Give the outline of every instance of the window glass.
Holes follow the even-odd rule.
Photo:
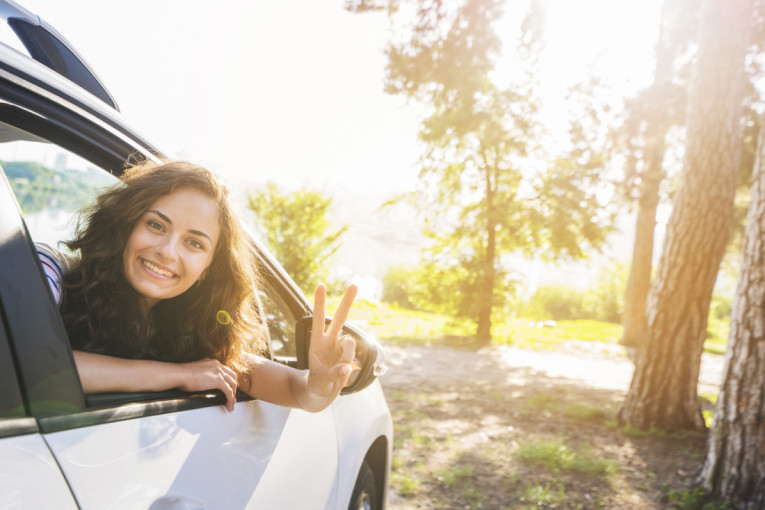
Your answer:
[[[266,284],[263,289],[259,292],[262,305],[266,316],[272,348],[275,356],[286,357],[296,357],[295,334],[296,319],[284,301],[271,285]]]
[[[93,201],[101,190],[118,182],[117,178],[86,160],[58,146],[42,141],[11,140],[13,131],[4,130],[0,124],[0,143],[0,163],[21,208],[27,228],[35,242],[43,242],[59,249],[63,248],[58,242],[72,238],[79,210]]]

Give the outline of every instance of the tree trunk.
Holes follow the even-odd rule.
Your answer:
[[[703,3],[699,50],[694,77],[690,87],[687,124],[687,141],[682,178],[670,218],[657,274],[648,297],[644,341],[639,347],[636,366],[628,394],[619,412],[620,421],[642,429],[653,427],[669,430],[705,428],[697,395],[698,376],[712,291],[730,232],[740,154],[740,122],[742,107],[744,57],[749,43],[753,17],[751,0],[708,0]]]
[[[745,232],[742,262],[731,319],[731,328],[722,388],[719,395],[714,419],[707,448],[707,458],[698,482],[715,497],[732,503],[738,508],[765,508],[765,405],[765,128],[760,132],[757,160],[754,170],[751,200]]]
[[[673,0],[665,0],[662,10],[661,27],[656,49],[656,60],[653,84],[646,95],[647,125],[646,129],[647,137],[645,151],[645,169],[641,174],[642,179],[639,198],[632,257],[628,282],[625,295],[625,307],[623,317],[623,336],[620,343],[627,347],[637,347],[640,343],[645,327],[646,300],[650,289],[655,227],[660,185],[664,177],[662,165],[666,147],[666,137],[671,123],[666,119],[671,95],[675,49],[674,39],[671,34],[677,30],[672,14],[678,7],[672,4]]]
[[[494,300],[496,244],[496,225],[494,205],[494,189],[492,181],[492,172],[488,165],[485,171],[486,217],[486,224],[487,242],[484,262],[483,277],[484,282],[480,294],[482,296],[481,303],[478,313],[478,318],[476,338],[478,345],[487,346],[491,341],[491,323],[492,307]]]
[[[620,343],[627,347],[636,347],[640,344],[645,325],[646,300],[650,289],[656,215],[659,199],[659,188],[663,175],[661,166],[666,145],[664,139],[667,130],[663,130],[647,149],[651,156],[646,162],[646,170],[643,175],[643,179],[637,216],[632,258],[625,298],[625,307],[623,317],[623,336]]]

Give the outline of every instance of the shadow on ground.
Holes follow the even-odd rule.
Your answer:
[[[615,416],[629,383],[632,367],[628,359],[609,347],[602,351],[579,350],[545,353],[500,347],[475,351],[444,347],[386,346],[390,371],[381,380],[394,418],[395,434],[393,468],[389,508],[613,508],[646,509],[670,508],[668,493],[684,489],[703,462],[705,434],[673,436],[625,431],[617,425]]]

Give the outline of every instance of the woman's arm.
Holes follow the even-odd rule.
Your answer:
[[[346,292],[329,326],[325,332],[324,306],[326,290],[322,284],[316,290],[309,354],[309,371],[298,370],[251,354],[249,360],[249,377],[239,382],[241,389],[256,398],[280,405],[298,408],[311,412],[317,412],[327,407],[332,403],[346,383],[351,372],[355,349],[355,342],[352,338],[339,336],[357,291],[356,286],[351,286]]]
[[[126,359],[80,351],[73,351],[74,357],[82,386],[85,393],[160,391],[176,388],[186,391],[202,391],[214,389],[220,389],[226,397],[226,406],[228,410],[233,410],[237,385],[235,372],[212,358],[190,363],[174,363],[145,360]]]
[[[353,285],[346,292],[331,323],[325,332],[324,316],[325,287],[320,285],[316,292],[309,358],[309,370],[302,371],[253,355],[249,355],[249,373],[240,381],[241,389],[256,398],[276,404],[316,412],[328,407],[341,391],[351,373],[355,347],[354,339],[339,336],[357,291]],[[213,358],[189,363],[179,363],[126,359],[74,350],[74,356],[84,393],[147,391],[161,391],[176,388],[186,391],[222,390],[227,399],[226,408],[233,411],[237,386],[236,373]]]

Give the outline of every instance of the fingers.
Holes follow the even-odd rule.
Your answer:
[[[349,364],[353,361],[355,352],[355,348],[356,344],[354,339],[348,335],[344,335],[340,340],[340,347],[341,351],[340,362],[343,363]]]
[[[334,315],[327,331],[327,335],[334,336],[339,334],[348,316],[352,304],[356,296],[358,289],[356,285],[350,285],[346,291],[336,312]]]
[[[237,382],[236,373],[228,367],[222,365],[222,379],[223,383],[220,388],[226,397],[226,408],[230,411],[234,411],[234,405],[236,402],[236,394]]]
[[[230,368],[222,364],[218,360],[208,358],[195,362],[186,365],[191,370],[190,379],[180,388],[186,391],[202,391],[214,389],[220,390],[224,395],[226,399],[225,407],[230,411],[233,411],[236,400],[237,377],[235,372]]]
[[[312,327],[313,334],[318,335],[324,335],[325,317],[325,308],[326,288],[323,284],[319,284],[316,289],[315,294],[313,314]]]

